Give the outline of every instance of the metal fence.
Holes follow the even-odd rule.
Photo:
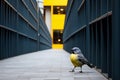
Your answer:
[[[99,69],[101,73],[103,73],[107,78],[115,80],[119,80],[120,78],[118,75],[120,72],[118,72],[120,65],[120,59],[116,60],[117,56],[114,55],[117,55],[119,56],[119,53],[117,53],[116,50],[119,52],[119,45],[118,47],[119,41],[119,37],[115,35],[119,34],[117,31],[119,25],[117,22],[120,20],[114,17],[117,16],[118,16],[118,7],[119,3],[117,3],[118,0],[117,1],[107,0],[68,0],[68,2],[66,16],[64,29],[63,38],[64,49],[69,52],[70,52],[71,48],[75,46],[79,47],[90,62],[96,65],[96,69]],[[113,7],[116,11],[116,12],[112,12]],[[113,4],[114,1],[114,6]],[[114,16],[111,15],[113,14]],[[116,13],[116,15],[114,14]]]
[[[51,48],[51,44],[52,44],[51,38],[46,25],[41,14],[40,10],[38,10],[36,1],[34,0],[0,0],[0,59],[2,59],[18,55],[23,54],[40,50],[47,49]]]

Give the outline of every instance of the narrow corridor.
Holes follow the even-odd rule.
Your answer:
[[[94,69],[90,69],[88,66],[84,65],[83,68],[83,73],[79,73],[79,68],[76,68],[76,71],[72,73],[73,72],[69,72],[73,67],[71,63],[69,58],[69,54],[66,51],[62,50],[52,49],[48,49],[50,50],[45,50],[32,53],[22,55],[6,59],[0,61],[0,80],[107,80],[104,76],[99,73]]]

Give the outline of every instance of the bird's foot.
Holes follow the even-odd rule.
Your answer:
[[[70,71],[68,72],[74,72],[74,70]]]
[[[82,73],[84,72],[80,71],[78,72]]]

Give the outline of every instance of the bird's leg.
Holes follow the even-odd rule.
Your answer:
[[[82,67],[80,67],[81,69],[80,73],[82,73]]]
[[[72,72],[74,72],[74,70],[76,67],[75,65],[74,68],[73,67]]]
[[[75,65],[73,69],[72,70],[72,71],[69,72],[74,72],[74,70],[76,67]]]

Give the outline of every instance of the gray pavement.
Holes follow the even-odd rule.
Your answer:
[[[14,57],[3,60],[0,61],[0,80],[107,80],[106,78],[94,69],[89,68],[87,65],[84,65],[83,68],[83,73],[79,73],[80,68],[76,68],[75,72],[69,72],[73,67],[73,66],[70,61],[69,56],[69,55],[66,51],[62,50],[52,49],[48,49],[50,50],[45,50],[32,53],[27,54]]]

